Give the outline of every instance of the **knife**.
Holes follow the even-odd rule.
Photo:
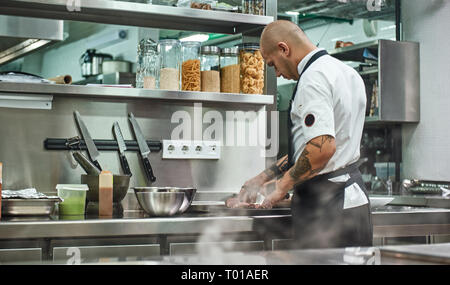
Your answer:
[[[153,176],[153,171],[148,158],[148,154],[150,154],[150,150],[139,126],[132,112],[129,115],[129,119],[132,125],[133,130],[138,144],[146,175],[149,181],[154,182],[156,179],[154,175]]]
[[[132,174],[128,163],[125,155],[126,145],[119,125],[118,122],[114,122],[113,125],[113,132],[119,148],[119,152],[120,162],[123,170],[126,175],[132,176]]]
[[[91,162],[101,171],[102,169],[100,165],[97,160],[97,157],[100,155],[94,143],[92,138],[89,133],[86,126],[83,121],[78,111],[75,111],[74,114],[75,114],[75,118],[77,122],[80,132],[85,142]]]

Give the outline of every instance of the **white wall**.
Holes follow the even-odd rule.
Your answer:
[[[419,125],[403,126],[403,161],[405,178],[413,178],[442,181],[450,181],[450,93],[448,85],[450,81],[450,0],[402,0],[402,19],[404,40],[420,42],[420,92],[421,100],[420,105],[421,117]]]

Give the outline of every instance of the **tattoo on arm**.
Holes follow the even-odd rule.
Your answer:
[[[321,137],[321,141],[320,143],[311,141],[308,143],[320,149],[320,153],[322,150],[322,148],[325,143],[327,143],[331,142],[334,138],[332,136],[328,135],[324,136]]]
[[[327,143],[331,143],[334,138],[328,135],[326,136],[322,136],[319,144],[317,141],[310,141],[295,164],[291,169],[289,173],[292,179],[298,183],[302,182],[310,178],[324,169],[327,163],[321,166],[314,169],[312,167],[310,160],[308,156],[310,153],[308,150],[308,145],[319,148],[320,152],[322,151],[322,147]]]
[[[287,156],[280,162],[278,162],[273,165],[264,171],[264,173],[270,178],[268,179],[272,179],[287,171],[289,168],[288,162],[288,158]]]

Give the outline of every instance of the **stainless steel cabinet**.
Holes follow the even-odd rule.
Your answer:
[[[169,247],[169,255],[190,255],[199,253],[200,255],[204,251],[212,254],[216,250],[220,252],[238,251],[243,252],[256,251],[260,251],[264,250],[264,241],[225,241],[223,242],[216,242],[196,243],[192,242],[184,243],[171,243]]]
[[[378,40],[370,42],[359,44],[353,46],[336,49],[329,52],[329,54],[343,61],[356,62],[360,64],[360,74],[366,83],[367,101],[366,123],[418,123],[420,119],[420,48],[419,43],[413,42],[406,42],[386,40]],[[376,108],[375,112],[369,112],[373,102],[375,102]]]
[[[42,262],[42,248],[14,248],[12,249],[0,249],[0,264],[34,264]]]
[[[124,245],[102,246],[56,247],[53,248],[53,262],[60,264],[77,264],[95,262],[104,262],[127,261],[143,260],[160,255],[160,244],[152,244],[150,245]]]

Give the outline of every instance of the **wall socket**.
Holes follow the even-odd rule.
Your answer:
[[[163,151],[162,158],[165,159],[220,159],[220,141],[202,141],[180,140],[163,140]]]

